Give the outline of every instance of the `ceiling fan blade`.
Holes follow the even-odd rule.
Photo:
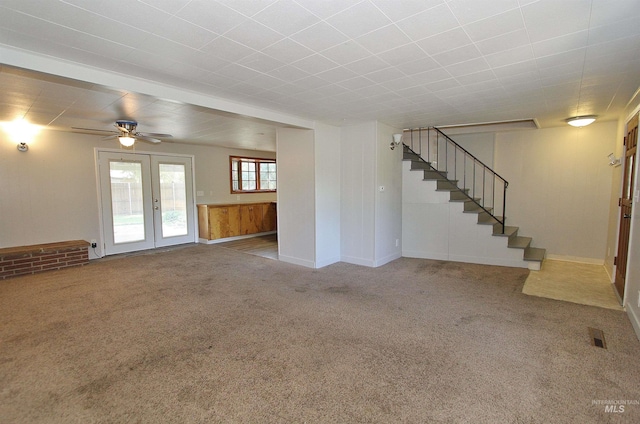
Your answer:
[[[130,131],[126,128],[122,126],[115,125],[117,129],[124,133],[127,133],[127,135]]]
[[[137,133],[135,136],[136,140],[138,140],[153,143],[159,143],[162,141],[159,139],[155,138],[144,135]]]
[[[105,130],[88,128],[76,127],[72,127],[71,129],[75,132],[89,134],[103,135],[106,133],[112,135],[114,134],[118,134],[118,132],[110,130]]]
[[[138,133],[135,135],[140,136],[144,136],[156,138],[170,138],[174,137],[170,134],[158,133],[151,133],[145,132],[143,133]]]

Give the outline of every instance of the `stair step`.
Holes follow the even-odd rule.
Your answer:
[[[419,160],[412,160],[411,163],[411,170],[419,170],[417,169],[424,170],[428,170],[432,169],[430,163]]]
[[[493,236],[508,237],[515,236],[519,229],[519,227],[511,226],[505,226],[504,229],[504,234],[502,231],[502,224],[496,223],[493,227]]]
[[[516,236],[515,237],[511,237],[509,240],[508,247],[513,248],[519,248],[524,249],[528,248],[532,240],[532,238],[530,237]]]
[[[443,191],[447,191],[460,190],[457,186],[457,180],[438,180],[437,183],[437,190]]]
[[[451,198],[453,196],[452,194],[449,201],[452,202],[467,202],[472,203],[471,198],[468,196],[463,194],[464,197],[457,195],[458,197]],[[482,198],[474,198],[472,199],[479,203],[480,203],[481,199]],[[455,193],[453,190],[451,193]]]
[[[403,153],[403,160],[420,160],[420,156],[415,153],[408,151],[405,150]]]
[[[450,201],[465,201],[469,199],[468,193],[468,189],[463,189],[465,190],[459,190],[451,191],[450,194]]]
[[[493,217],[489,214],[485,212],[480,213],[478,219],[478,224],[485,225],[493,225],[495,224],[500,222],[498,221],[503,221],[503,217],[499,216],[495,217],[496,218]]]
[[[524,260],[541,262],[544,260],[546,253],[546,249],[541,248],[527,247],[524,252]]]
[[[484,211],[481,206],[471,200],[467,200],[464,204],[464,212],[469,213],[479,213]],[[486,209],[489,211],[492,209]]]
[[[432,169],[425,169],[424,172],[424,176],[423,180],[446,180],[446,173],[444,173],[444,174]]]

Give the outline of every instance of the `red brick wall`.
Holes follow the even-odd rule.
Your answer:
[[[44,245],[33,246],[31,250],[29,246],[18,248],[0,249],[0,280],[12,277],[29,274],[33,274],[49,270],[55,270],[75,266],[80,266],[88,263],[88,247],[86,242],[81,242],[74,246],[69,242],[63,242],[57,245],[55,243]]]

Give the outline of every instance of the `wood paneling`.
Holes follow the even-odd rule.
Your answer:
[[[243,235],[253,234],[270,231],[275,231],[276,227],[276,207],[275,203],[271,202],[267,203],[237,204],[213,205],[198,205],[199,234],[200,238],[212,240]]]

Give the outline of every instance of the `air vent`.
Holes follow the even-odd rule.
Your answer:
[[[591,340],[591,344],[594,346],[606,349],[606,344],[603,331],[599,329],[588,327],[589,335]]]

